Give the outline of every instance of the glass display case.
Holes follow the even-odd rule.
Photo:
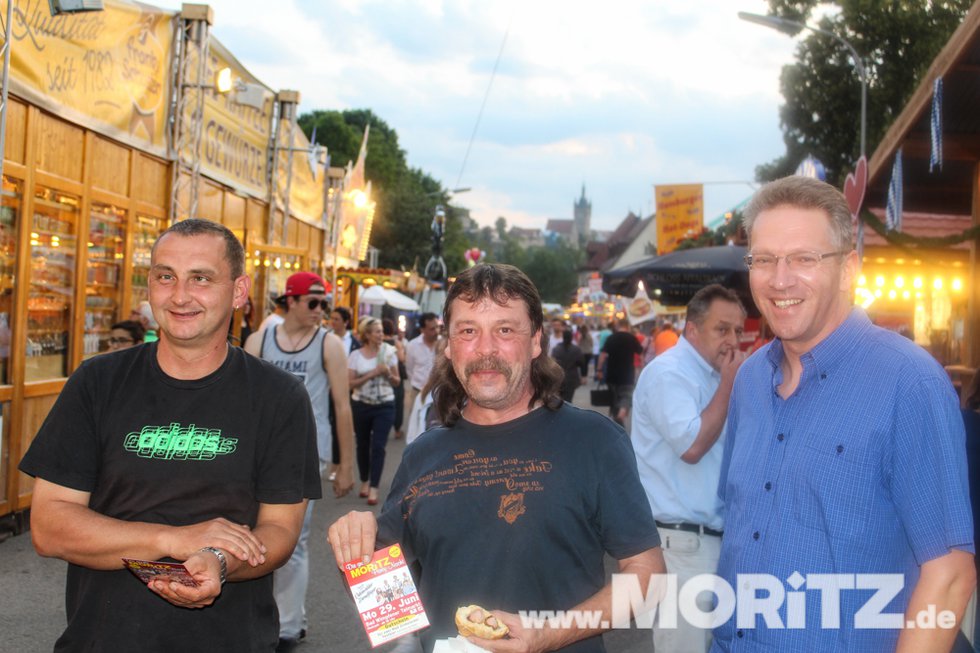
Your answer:
[[[127,210],[93,201],[90,213],[87,255],[83,349],[83,357],[87,358],[108,350],[108,341],[111,335],[111,325],[120,320],[122,278],[127,216]]]
[[[164,219],[137,214],[134,224],[133,237],[133,251],[131,279],[131,308],[134,310],[138,309],[140,302],[148,299],[148,280],[150,265],[150,254],[152,246],[157,238],[164,228]]]
[[[0,384],[10,384],[10,364],[11,324],[13,324],[13,291],[15,279],[17,239],[17,225],[21,211],[21,183],[4,175],[0,192]]]
[[[71,322],[79,200],[76,196],[39,186],[35,189],[34,208],[30,235],[31,269],[30,286],[27,307],[27,328],[25,378],[27,382],[66,377],[69,371],[69,337]]]

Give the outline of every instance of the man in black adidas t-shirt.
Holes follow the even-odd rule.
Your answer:
[[[638,476],[635,459],[626,433],[607,418],[560,401],[561,370],[542,348],[543,318],[539,293],[523,272],[509,265],[482,264],[460,274],[448,292],[444,313],[449,335],[445,355],[435,359],[435,407],[444,426],[426,432],[407,448],[379,518],[368,512],[352,512],[331,525],[328,536],[338,565],[371,556],[376,542],[401,544],[407,560],[417,564],[419,593],[432,627],[420,635],[424,651],[432,651],[437,640],[457,635],[454,617],[457,607],[479,603],[510,628],[510,642],[477,641],[487,650],[520,650],[598,653],[604,650],[600,633],[608,628],[617,598],[605,580],[602,558],[606,552],[617,560],[620,574],[635,576],[635,586],[644,596],[652,574],[665,572],[659,537]],[[600,617],[589,624],[537,629],[523,624],[517,613],[524,611],[573,611]]]
[[[69,563],[66,594],[67,628],[55,646],[55,651],[273,651],[278,641],[278,622],[270,572],[287,560],[299,535],[307,499],[320,497],[315,425],[308,396],[300,380],[227,344],[227,327],[234,309],[246,303],[249,287],[241,244],[227,228],[204,220],[184,220],[164,232],[153,247],[149,285],[150,301],[160,328],[160,341],[90,359],[72,375],[21,463],[21,470],[35,477],[31,523],[33,540],[40,555],[62,558]],[[197,588],[156,580],[145,586],[123,567],[122,558],[180,560],[197,580]]]

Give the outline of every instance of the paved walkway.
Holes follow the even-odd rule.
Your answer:
[[[59,560],[44,559],[34,554],[28,533],[0,542],[0,651],[22,653],[48,653],[65,626],[64,598],[65,563]],[[350,510],[367,509],[363,499],[357,499],[356,494],[339,500],[329,498],[316,502],[310,546],[311,564],[311,580],[307,604],[310,627],[309,636],[298,653],[368,653],[372,651],[325,540],[326,527],[333,521]],[[605,636],[609,653],[638,653],[652,651],[650,631],[614,631]],[[404,449],[403,440],[391,440],[388,447],[388,462],[382,484],[382,493],[386,492]],[[575,398],[575,405],[588,407],[589,387],[579,388]],[[376,650],[389,652],[393,644]]]

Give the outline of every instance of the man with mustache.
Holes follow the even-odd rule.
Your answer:
[[[454,616],[458,607],[476,603],[491,609],[494,617],[511,629],[508,640],[469,639],[490,652],[508,650],[602,652],[601,627],[525,627],[516,612],[535,610],[575,610],[599,613],[609,626],[613,601],[611,585],[606,584],[602,561],[606,552],[617,560],[620,573],[633,575],[645,596],[651,575],[665,571],[657,532],[637,474],[635,461],[626,432],[601,415],[574,407],[560,400],[561,370],[543,349],[543,313],[538,293],[528,278],[513,266],[482,264],[461,273],[449,291],[443,313],[449,336],[445,354],[436,361],[435,407],[444,426],[428,431],[407,448],[380,516],[352,511],[330,527],[328,536],[339,567],[352,560],[369,560],[378,543],[400,543],[409,562],[417,563],[420,596],[432,626],[422,634],[423,648],[431,652],[435,640],[457,635]]]

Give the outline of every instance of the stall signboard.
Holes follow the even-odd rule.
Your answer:
[[[324,179],[326,172],[322,161],[313,156],[319,152],[311,152],[311,145],[304,133],[298,128],[294,128],[291,149],[291,165],[292,171],[290,183],[290,212],[295,218],[321,228],[324,211]],[[281,193],[285,193],[287,178],[281,174],[278,180]],[[280,156],[288,156],[290,152],[283,152]]]
[[[657,251],[660,256],[674,251],[681,240],[699,234],[703,228],[704,213],[703,208],[703,186],[699,184],[687,184],[683,185],[659,185],[655,187],[657,240]]]
[[[267,165],[275,93],[267,87],[260,107],[238,102],[237,91],[221,94],[214,90],[206,90],[203,114],[202,137],[199,153],[202,173],[213,179],[263,200],[268,196]],[[223,45],[212,36],[210,41],[207,79],[214,80],[221,69],[230,68],[233,81],[264,86],[247,71]]]
[[[174,23],[174,13],[143,4],[118,0],[105,0],[103,11],[51,16],[48,3],[41,0],[14,0],[11,25],[11,91],[29,101],[62,117],[136,147],[161,155],[166,154],[166,133]],[[0,15],[6,15],[8,0],[0,0]]]

